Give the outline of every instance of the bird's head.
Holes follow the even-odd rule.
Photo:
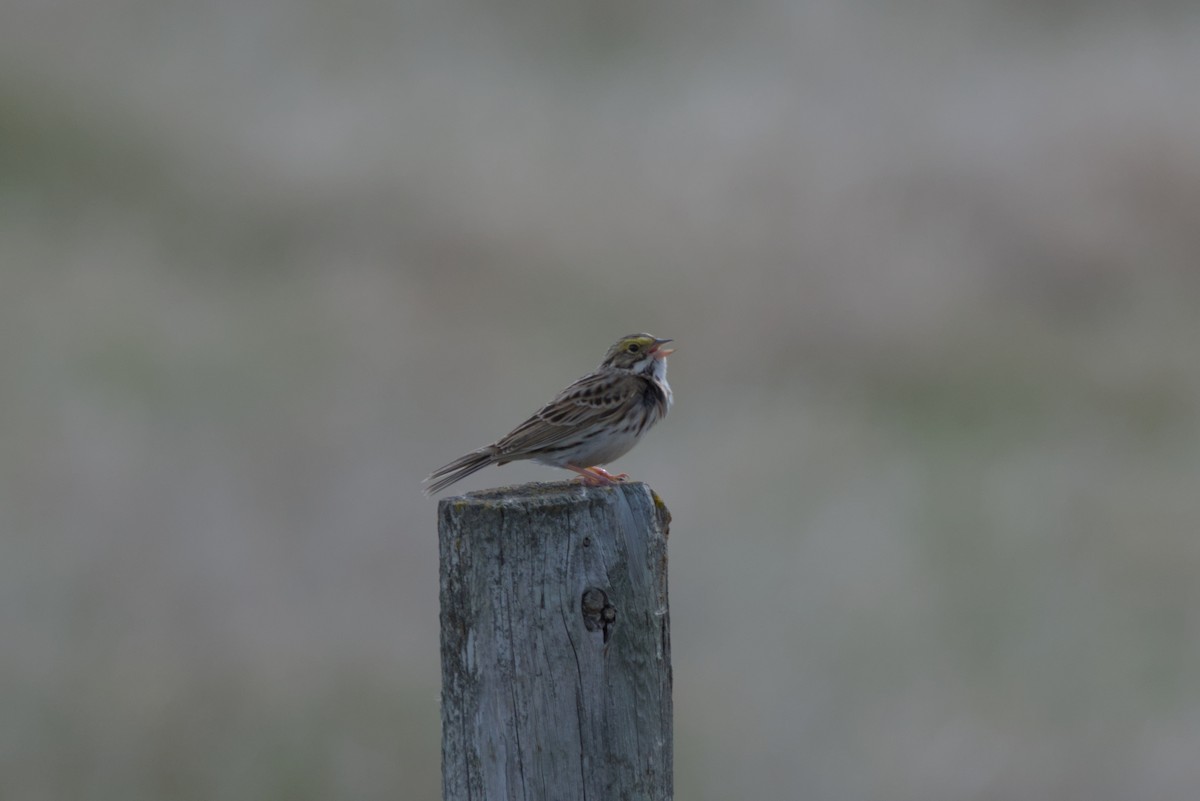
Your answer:
[[[640,373],[654,373],[665,371],[665,360],[675,349],[662,346],[674,340],[656,338],[650,334],[642,333],[623,337],[610,347],[600,366],[629,370]]]

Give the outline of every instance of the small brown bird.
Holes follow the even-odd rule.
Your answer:
[[[567,387],[549,403],[498,442],[468,454],[436,470],[426,480],[425,495],[435,494],[486,466],[526,459],[579,472],[586,485],[607,485],[626,477],[624,473],[614,476],[601,467],[629,451],[649,428],[666,415],[674,401],[666,376],[666,359],[675,349],[662,347],[671,339],[660,339],[644,333],[623,337],[610,348],[598,368]]]

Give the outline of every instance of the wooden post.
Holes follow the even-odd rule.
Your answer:
[[[667,537],[670,514],[659,498],[642,482],[595,488],[566,482],[524,485],[443,499],[439,505],[443,760],[443,801],[669,801],[673,795],[671,670],[667,586]]]

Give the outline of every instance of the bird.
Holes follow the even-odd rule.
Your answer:
[[[435,470],[426,480],[425,495],[434,495],[458,481],[492,464],[501,465],[520,460],[531,460],[541,464],[564,468],[579,474],[586,486],[608,486],[629,477],[625,474],[613,475],[602,467],[628,452],[649,429],[666,415],[673,403],[673,395],[667,380],[667,357],[676,349],[663,346],[674,341],[641,333],[621,337],[611,346],[598,367],[569,385],[538,411],[498,441],[467,454]]]

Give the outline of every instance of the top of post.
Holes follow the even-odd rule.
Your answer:
[[[439,508],[537,508],[566,507],[613,500],[618,493],[628,498],[634,495],[648,495],[660,512],[666,513],[666,508],[659,496],[643,482],[633,481],[604,486],[586,486],[578,481],[569,480],[556,482],[537,482],[493,488],[442,498],[439,502]]]

